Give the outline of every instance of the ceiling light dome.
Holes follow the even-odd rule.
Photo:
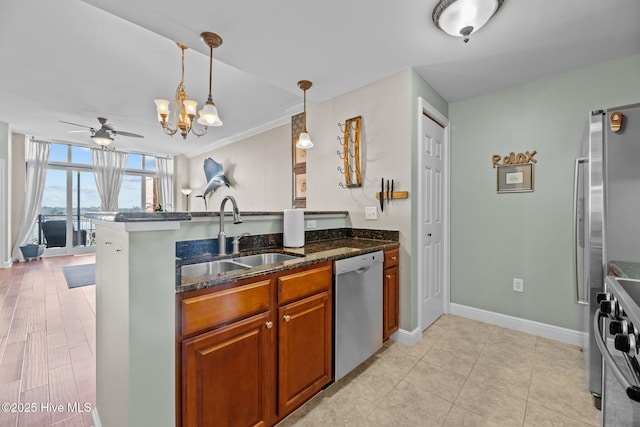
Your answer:
[[[463,37],[465,43],[469,41],[469,36],[477,31],[484,26],[503,4],[504,0],[440,0],[435,7],[432,15],[433,23],[443,31],[453,36]]]

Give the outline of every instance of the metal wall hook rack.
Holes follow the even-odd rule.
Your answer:
[[[354,119],[349,119],[343,123],[338,123],[338,125],[342,133],[343,132],[344,134],[346,127],[347,123],[349,123],[349,128],[355,130],[356,128],[355,124],[353,122],[349,122]],[[360,116],[357,117],[360,118]]]
[[[360,187],[362,184],[360,164],[360,145],[361,115],[347,120],[343,123],[337,123],[342,135],[338,135],[337,139],[343,150],[337,151],[337,155],[343,162],[343,167],[338,167],[338,171],[345,176],[345,184],[340,183],[342,188],[349,188]]]

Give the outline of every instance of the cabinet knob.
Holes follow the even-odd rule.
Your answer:
[[[386,275],[387,280],[388,279],[391,279],[391,275]]]
[[[393,261],[397,260],[397,257],[396,256],[392,256],[391,258]]]
[[[266,324],[267,329],[271,329],[273,326],[273,322],[269,321],[267,321]]]
[[[286,316],[285,314],[283,318],[285,322],[289,322],[291,319],[290,315],[287,314]]]

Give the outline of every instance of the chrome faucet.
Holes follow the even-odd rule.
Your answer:
[[[240,235],[233,238],[232,243],[232,254],[239,254],[240,252],[239,247],[241,238],[248,236],[251,234],[249,232],[245,232]]]
[[[218,245],[219,255],[226,255],[226,235],[224,231],[224,208],[227,200],[231,200],[233,207],[233,212],[234,224],[242,223],[242,221],[239,210],[237,204],[235,200],[232,196],[226,196],[221,203],[219,216],[220,224],[219,222]]]

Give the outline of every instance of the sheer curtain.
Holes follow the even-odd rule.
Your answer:
[[[159,198],[159,202],[163,207],[164,210],[173,210],[173,159],[169,158],[161,158],[156,158],[159,180],[160,185]]]
[[[47,142],[31,139],[26,142],[26,159],[27,163],[26,168],[25,196],[22,211],[21,222],[19,227],[15,246],[13,250],[12,256],[14,260],[23,260],[22,254],[19,248],[28,242],[40,211],[47,171],[48,162],[51,144]]]
[[[128,153],[105,149],[92,149],[92,155],[96,184],[101,201],[101,210],[105,212],[113,212],[118,211],[118,197],[120,190],[126,164]]]

